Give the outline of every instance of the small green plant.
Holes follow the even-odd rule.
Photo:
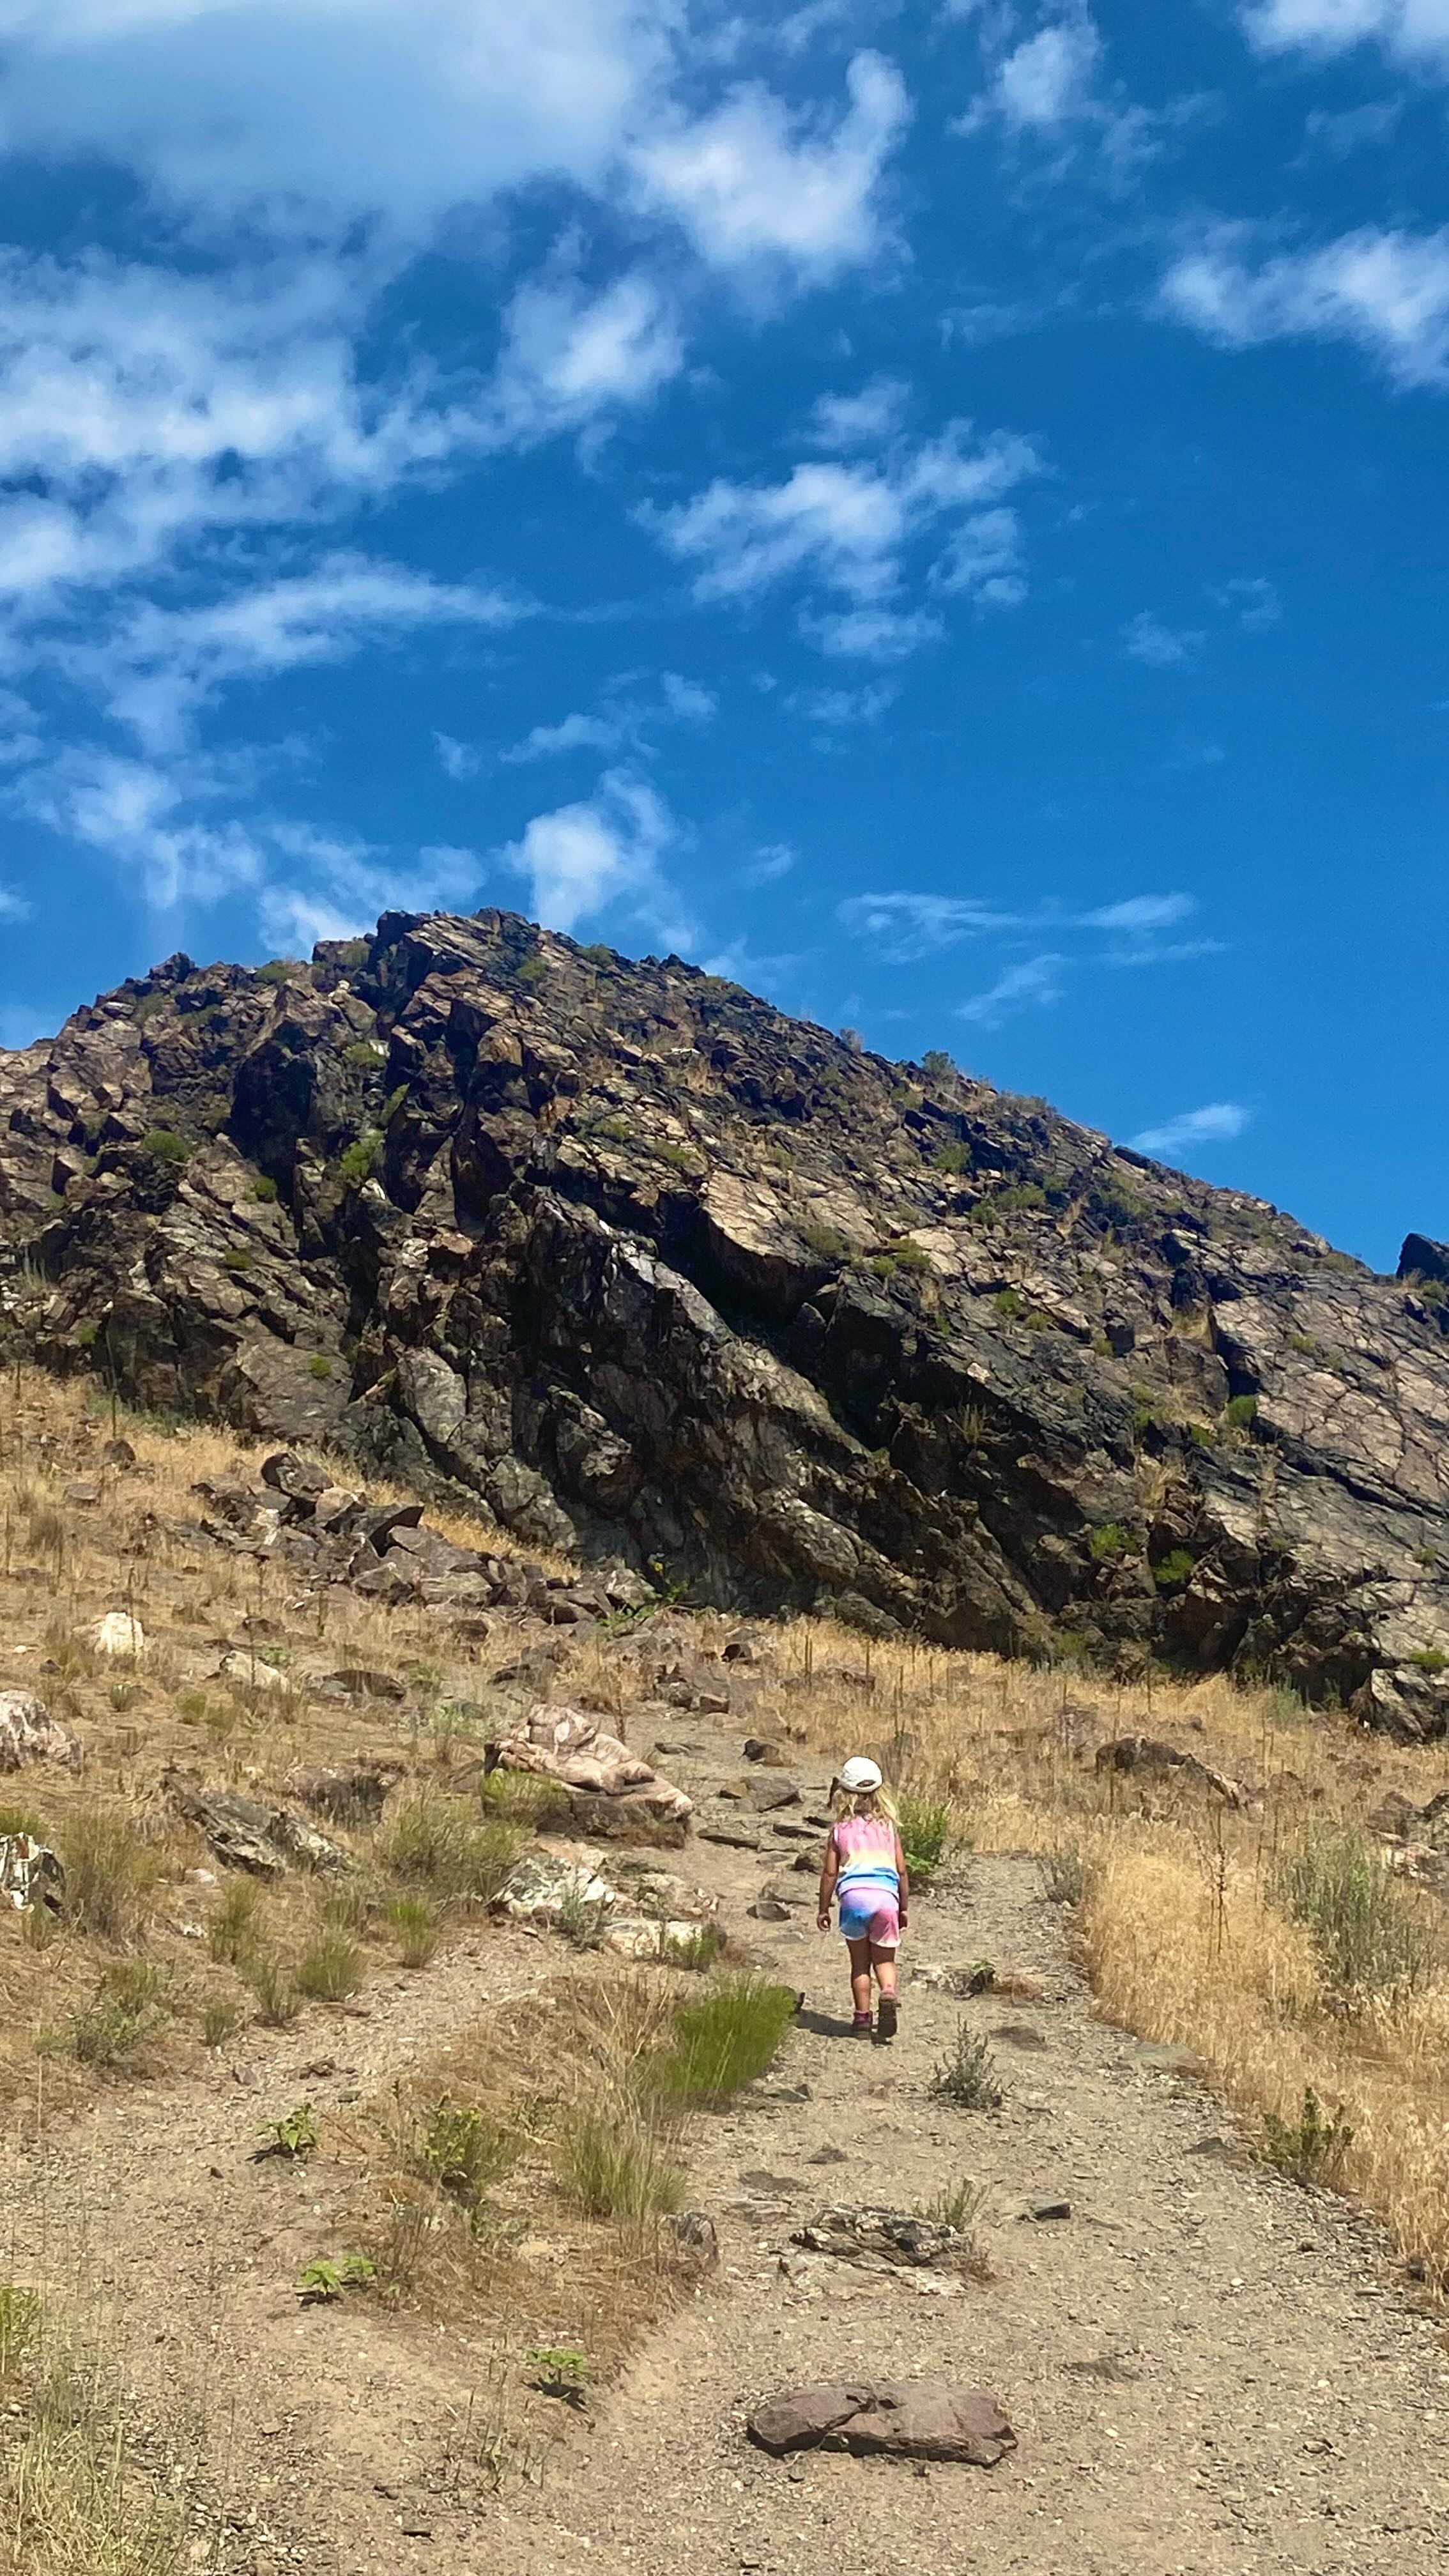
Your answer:
[[[275,1203],[280,1195],[277,1180],[265,1174],[256,1177],[253,1183],[251,1195],[255,1203],[266,1205]]]
[[[139,1152],[156,1160],[179,1166],[188,1162],[194,1149],[191,1144],[177,1132],[162,1127],[146,1130],[140,1141]]]
[[[1089,1550],[1093,1560],[1100,1563],[1113,1561],[1129,1553],[1133,1544],[1131,1534],[1121,1523],[1110,1521],[1093,1526],[1089,1536]]]
[[[719,1978],[699,2000],[676,2009],[672,2042],[651,2062],[649,2078],[661,2097],[678,2106],[714,2106],[728,2101],[770,2069],[796,2013],[796,1996],[789,1988],[750,1973]]]
[[[244,2019],[240,2008],[230,1999],[213,1999],[206,2003],[203,2010],[202,2028],[204,2045],[210,2050],[222,2047],[236,2034]]]
[[[554,1916],[555,1925],[560,1934],[575,1948],[582,1951],[602,1948],[606,1932],[611,1898],[606,1894],[597,1898],[589,1898],[581,1872],[572,1875],[560,1894]]]
[[[582,2407],[587,2398],[587,2363],[585,2354],[573,2348],[553,2347],[536,2347],[525,2355],[525,2365],[533,2374],[533,2384],[544,2395],[562,2400],[576,2407]]]
[[[223,1267],[229,1273],[235,1275],[244,1275],[250,1272],[254,1265],[254,1256],[242,1250],[230,1249],[223,1254]]]
[[[937,1146],[930,1157],[935,1170],[947,1176],[958,1176],[972,1169],[972,1157],[969,1147],[960,1141],[949,1140]]]
[[[338,1159],[337,1168],[340,1177],[349,1188],[360,1188],[372,1175],[382,1150],[383,1138],[378,1129],[369,1129],[344,1150]]]
[[[685,2169],[673,2159],[657,2127],[639,2103],[624,2099],[604,2104],[585,2100],[564,2107],[557,2118],[553,2142],[554,2169],[563,2191],[587,2216],[636,2229],[682,2208],[688,2190]]]
[[[1075,1907],[1082,1903],[1086,1889],[1086,1863],[1081,1849],[1074,1845],[1056,1845],[1042,1853],[1038,1864],[1044,1892],[1051,1903]]]
[[[247,1954],[240,1964],[257,2002],[259,2020],[268,2027],[279,2028],[289,2026],[300,2013],[302,1998],[295,1983],[273,1952],[259,1947]]]
[[[1351,1832],[1311,1834],[1285,1859],[1272,1886],[1275,1900],[1309,1929],[1331,1990],[1347,1998],[1375,1995],[1422,1984],[1438,1960],[1439,1950],[1430,1923],[1379,1852],[1362,1834]]]
[[[1436,1646],[1414,1651],[1408,1658],[1409,1663],[1418,1670],[1428,1675],[1439,1674],[1449,1668],[1449,1656]]]
[[[59,1848],[66,1875],[66,1911],[75,1926],[100,1938],[117,1942],[137,1938],[144,1925],[160,1871],[155,1848],[140,1838],[129,1813],[96,1805],[75,1810],[58,1833]]]
[[[419,2170],[471,2210],[476,2210],[488,2194],[513,2169],[522,2151],[522,2140],[515,2133],[488,2119],[478,2108],[456,2104],[445,2095],[427,2108],[418,2153]]]
[[[34,1810],[19,1804],[0,1801],[0,1838],[26,1836],[40,1843],[47,1840],[48,1830],[42,1818]]]
[[[10,2381],[24,2367],[38,2339],[42,2317],[42,2304],[39,2294],[4,2281],[0,2286],[0,2384]]]
[[[932,2095],[966,2109],[993,2110],[1000,2107],[1004,2095],[986,2039],[972,2034],[965,2020],[959,2021],[953,2045],[935,2068],[928,2087]]]
[[[229,1884],[219,1905],[211,1918],[207,1933],[208,1947],[213,1960],[237,1966],[255,1949],[261,1936],[262,1902],[260,1890],[252,1879],[239,1878]]]
[[[436,1952],[440,1935],[439,1915],[435,1906],[423,1897],[408,1896],[396,1899],[387,1909],[386,1919],[396,1938],[400,1961],[404,1967],[418,1969],[427,1967]]]
[[[543,957],[534,951],[518,968],[518,981],[531,989],[536,989],[546,977],[547,967]]]
[[[352,1042],[343,1051],[343,1060],[349,1067],[366,1072],[375,1072],[386,1059],[386,1050],[380,1042],[362,1039]]]
[[[319,1933],[303,1952],[294,1972],[296,1988],[310,2000],[341,2002],[355,1994],[363,1979],[363,1956],[356,1942],[342,1928],[330,1928]]]
[[[1007,1319],[1021,1319],[1026,1311],[1026,1304],[1019,1291],[1013,1287],[1007,1287],[995,1293],[991,1301],[996,1311]]]
[[[142,1699],[141,1687],[136,1682],[117,1682],[110,1686],[107,1695],[110,1706],[117,1714],[125,1714]]]
[[[303,2101],[277,2121],[263,2124],[254,2157],[257,2162],[276,2157],[290,2163],[305,2162],[314,2152],[318,2142],[318,2129],[312,2103]]]
[[[479,1820],[471,1803],[423,1794],[407,1803],[398,1814],[384,1849],[385,1862],[399,1879],[425,1886],[438,1896],[489,1904],[500,1892],[523,1847],[525,1836],[519,1828],[501,1820]]]
[[[925,1888],[944,1859],[951,1839],[952,1815],[949,1801],[906,1786],[899,1791],[897,1803],[898,1826],[907,1861],[908,1874],[912,1886]]]
[[[848,1259],[850,1248],[844,1236],[834,1227],[811,1219],[800,1226],[800,1237],[806,1248],[819,1260],[832,1263],[843,1263]]]
[[[1182,1547],[1168,1552],[1162,1559],[1154,1563],[1151,1569],[1154,1583],[1159,1591],[1169,1592],[1182,1589],[1191,1578],[1196,1563],[1190,1552]]]
[[[1246,1430],[1252,1426],[1258,1412],[1259,1398],[1254,1394],[1242,1394],[1229,1399],[1223,1410],[1223,1419],[1230,1428]]]
[[[713,1965],[724,1945],[725,1936],[716,1924],[694,1925],[686,1931],[671,1931],[665,1923],[660,1926],[660,1960],[665,1965],[694,1972],[703,1972]]]
[[[921,1061],[923,1070],[933,1081],[943,1082],[956,1075],[958,1069],[952,1056],[944,1049],[934,1048],[926,1051]]]
[[[208,1708],[208,1700],[205,1692],[193,1687],[189,1687],[178,1692],[176,1696],[176,1706],[183,1723],[198,1724],[205,1720]]]
[[[478,1795],[485,1814],[512,1826],[538,1831],[552,1814],[562,1814],[567,1804],[559,1784],[541,1775],[512,1771],[500,1766],[485,1774],[479,1784]],[[466,1732],[471,1736],[477,1731],[477,1712],[471,1712]]]
[[[303,2267],[298,2280],[298,2294],[303,2304],[327,2304],[337,2301],[348,2287],[369,2287],[377,2278],[376,2264],[367,2256],[359,2253],[347,2253],[336,2259],[317,2258]]]
[[[330,1379],[333,1373],[333,1360],[327,1353],[313,1352],[308,1361],[308,1371],[313,1378],[323,1382]]]
[[[257,981],[276,987],[284,985],[294,977],[306,978],[309,970],[302,961],[280,957],[268,961],[256,969]]]
[[[1290,2123],[1271,2111],[1263,2113],[1262,2159],[1277,2171],[1302,2184],[1331,2188],[1339,2177],[1354,2133],[1340,2110],[1326,2118],[1312,2087],[1306,2087],[1298,2117]]]
[[[951,2228],[964,2242],[956,2259],[959,2266],[980,2278],[986,2275],[986,2261],[976,2241],[976,2227],[989,2198],[990,2186],[968,2178],[964,2178],[929,2202],[921,2215],[928,2219]]]

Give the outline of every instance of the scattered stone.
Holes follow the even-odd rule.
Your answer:
[[[349,1698],[371,1698],[379,1701],[400,1702],[406,1698],[405,1686],[392,1675],[372,1668],[345,1667],[332,1674],[324,1686],[330,1693],[332,1689]]]
[[[1026,2051],[1045,2051],[1049,2044],[1043,2034],[1032,2026],[1024,2023],[1008,2023],[994,2027],[990,2035],[993,2039]]]
[[[495,1909],[514,1921],[551,1926],[585,1908],[596,1909],[601,1918],[618,1902],[618,1890],[595,1870],[590,1856],[567,1858],[540,1848],[527,1852],[510,1873],[495,1901]]]
[[[676,2213],[668,2222],[680,2252],[695,2269],[703,2271],[715,2268],[719,2261],[719,2240],[714,2222],[706,2212],[696,2209]]]
[[[405,1774],[406,1765],[396,1759],[382,1758],[341,1767],[292,1774],[285,1784],[288,1793],[314,1813],[321,1814],[338,1823],[374,1825],[380,1820],[389,1792]]]
[[[849,2160],[845,2152],[832,2145],[824,2145],[809,2156],[806,2160],[812,2166],[829,2166],[843,2163]]]
[[[144,1656],[147,1643],[140,1622],[124,1612],[114,1611],[105,1614],[92,1624],[86,1635],[92,1650],[104,1656],[138,1661]]]
[[[817,2385],[783,2394],[753,2409],[747,2421],[750,2437],[774,2456],[823,2444],[858,2455],[882,2455],[993,2466],[1015,2446],[1015,2435],[994,2398],[983,2392],[932,2381],[902,2382]]]
[[[52,1914],[59,1914],[63,1905],[65,1877],[62,1862],[53,1850],[30,1835],[22,1833],[0,1836],[0,1892],[17,1911],[39,1905]]]
[[[49,1713],[40,1699],[21,1690],[0,1690],[0,1772],[15,1772],[35,1762],[54,1762],[76,1773],[82,1769],[84,1756],[79,1738]]]
[[[744,1740],[743,1755],[746,1760],[768,1767],[785,1767],[790,1757],[785,1747],[773,1739],[751,1737]]]
[[[100,1501],[100,1488],[95,1482],[83,1479],[74,1479],[65,1486],[63,1499],[69,1505],[76,1507],[92,1507]]]
[[[908,2267],[955,2268],[974,2259],[974,2249],[969,2235],[945,2223],[886,2206],[844,2204],[834,2206],[794,2233],[793,2242],[807,2251],[852,2263],[873,2260]]]
[[[226,1654],[218,1668],[218,1678],[223,1678],[240,1687],[266,1692],[284,1692],[289,1686],[287,1674],[249,1649],[238,1649]]]
[[[137,1453],[129,1441],[120,1437],[107,1440],[102,1449],[101,1456],[103,1464],[121,1470],[133,1468],[137,1465]]]
[[[488,1744],[488,1765],[554,1779],[570,1790],[586,1793],[603,1809],[611,1802],[631,1802],[626,1822],[682,1827],[693,1812],[692,1802],[621,1741],[603,1729],[596,1714],[539,1701],[524,1720]],[[621,1830],[619,1821],[601,1828],[606,1832]]]
[[[262,1463],[260,1470],[262,1481],[291,1500],[314,1504],[320,1495],[330,1490],[332,1481],[326,1470],[302,1459],[289,1450],[269,1455]]]
[[[758,2196],[791,2198],[801,2188],[796,2180],[775,2175],[763,2168],[751,2168],[740,2172],[739,2181],[744,2189]]]
[[[1099,1746],[1095,1758],[1096,1771],[1129,1774],[1141,1772],[1162,1777],[1173,1775],[1191,1779],[1221,1797],[1228,1807],[1240,1808],[1245,1796],[1241,1786],[1202,1761],[1198,1757],[1164,1741],[1140,1735],[1128,1735]]]
[[[762,1903],[768,1902],[788,1911],[813,1907],[816,1901],[814,1892],[804,1884],[803,1877],[770,1880],[762,1889],[754,1910]]]
[[[1072,2204],[1068,2199],[1057,2197],[1042,2197],[1032,2201],[1021,2216],[1030,2223],[1048,2223],[1069,2220],[1073,2214]]]
[[[775,1897],[765,1895],[756,1899],[746,1910],[753,1919],[776,1923],[789,1921],[789,1909]]]
[[[721,1825],[701,1825],[697,1830],[699,1839],[720,1846],[757,1852],[761,1848],[758,1836],[748,1831],[737,1830]]]
[[[222,1865],[272,1880],[294,1865],[320,1874],[339,1875],[357,1867],[353,1854],[283,1806],[271,1806],[231,1791],[212,1790],[172,1774],[166,1783],[175,1809],[197,1826]]]
[[[802,1803],[800,1790],[793,1780],[754,1777],[745,1784],[745,1797],[751,1808],[758,1813],[768,1813],[788,1807],[798,1806]]]

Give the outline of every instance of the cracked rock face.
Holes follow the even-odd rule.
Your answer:
[[[344,1450],[443,1496],[475,1496],[520,1539],[629,1565],[730,1607],[827,1610],[879,1635],[912,1628],[947,1644],[1262,1676],[1409,1736],[1444,1732],[1449,1696],[1449,1252],[1412,1237],[1399,1281],[1381,1280],[1261,1202],[1174,1175],[1065,1120],[950,1070],[887,1063],[674,960],[634,965],[491,911],[472,917],[386,915],[372,939],[321,945],[309,966],[198,969],[179,957],[73,1017],[56,1040],[0,1057],[0,1310],[6,1336],[59,1370],[100,1368],[136,1401]]]

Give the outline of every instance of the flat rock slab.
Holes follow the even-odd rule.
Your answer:
[[[822,2445],[861,2456],[880,2455],[992,2467],[1014,2447],[1016,2437],[995,2399],[985,2392],[934,2381],[822,2384],[784,2393],[754,2408],[748,2419],[748,2431],[755,2444],[777,2456]]]
[[[900,2209],[875,2205],[835,2205],[796,2232],[793,2242],[808,2251],[855,2263],[873,2257],[901,2266],[955,2266],[972,2257],[971,2237],[943,2221],[918,2216]]]

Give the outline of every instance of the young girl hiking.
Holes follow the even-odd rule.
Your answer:
[[[872,1975],[880,1988],[878,2038],[892,2041],[898,2026],[897,1949],[907,1922],[909,1889],[905,1854],[895,1820],[895,1811],[878,1765],[863,1756],[846,1761],[837,1781],[837,1818],[826,1847],[819,1888],[818,1930],[829,1930],[832,1901],[838,1897],[840,1929],[848,1947],[856,2035],[868,2035],[872,2029]]]

